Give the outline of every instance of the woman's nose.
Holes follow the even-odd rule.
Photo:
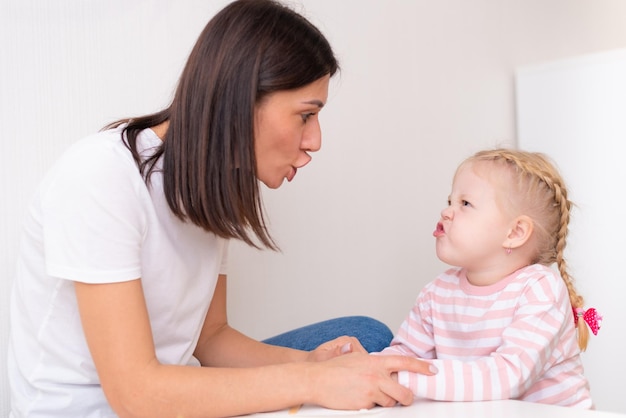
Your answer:
[[[319,123],[316,119],[314,120],[310,120],[307,124],[307,126],[303,134],[302,147],[305,151],[316,152],[321,149],[321,128]]]

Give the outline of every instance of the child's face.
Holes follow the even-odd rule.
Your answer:
[[[436,248],[437,256],[444,262],[453,266],[464,267],[471,271],[484,271],[490,268],[494,268],[506,250],[503,245],[508,234],[511,218],[500,207],[502,199],[498,199],[498,190],[493,183],[493,179],[505,175],[502,168],[495,166],[489,162],[473,162],[462,165],[456,173],[449,198],[449,205],[441,213],[441,218],[433,235],[436,237]]]

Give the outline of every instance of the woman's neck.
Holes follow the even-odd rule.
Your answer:
[[[169,126],[169,121],[166,121],[150,128],[155,132],[155,134],[162,140],[160,141],[164,141],[167,130]]]

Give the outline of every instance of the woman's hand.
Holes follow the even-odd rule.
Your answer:
[[[402,370],[429,375],[433,375],[428,362],[405,356],[381,356],[364,354],[359,352],[342,355],[315,364],[315,369],[310,375],[314,383],[311,402],[328,408],[339,409],[356,409],[371,408],[377,405],[388,407],[398,404],[410,405],[414,398],[412,392],[407,388],[397,383],[397,372]]]
[[[312,351],[310,351],[306,359],[308,361],[323,361],[346,354],[353,353],[367,353],[367,352],[356,337],[342,336],[322,344]]]

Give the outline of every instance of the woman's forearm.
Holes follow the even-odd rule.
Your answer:
[[[265,344],[248,337],[227,325],[218,330],[205,342],[199,345],[194,354],[203,366],[224,367],[254,367],[266,365],[303,361],[307,358],[308,352]]]

